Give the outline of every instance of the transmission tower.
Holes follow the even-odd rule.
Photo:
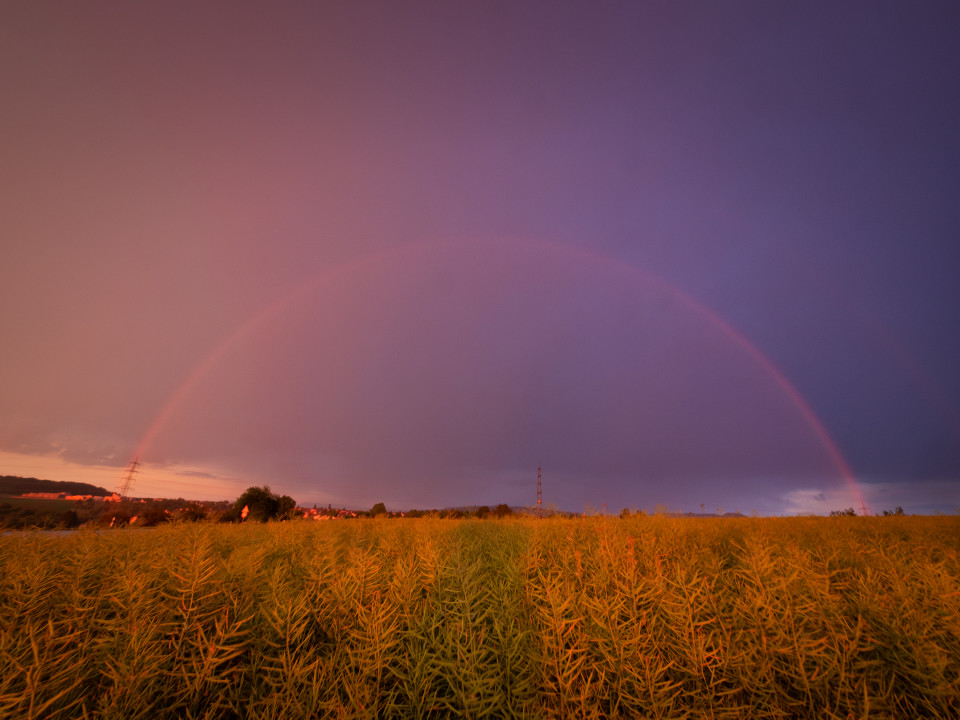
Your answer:
[[[538,466],[537,489],[537,511],[538,515],[542,515],[542,473],[541,468],[542,467]]]
[[[126,498],[133,486],[134,482],[134,477],[137,472],[140,465],[138,456],[130,464],[119,482],[115,491],[122,498]]]

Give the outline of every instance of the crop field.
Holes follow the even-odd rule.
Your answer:
[[[681,518],[655,517],[485,520],[395,519],[236,525],[182,524],[142,531],[80,532],[63,537],[34,533],[0,536],[0,718],[373,718],[512,717],[539,718],[960,718],[960,518]]]

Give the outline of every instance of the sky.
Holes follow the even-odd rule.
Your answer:
[[[12,0],[0,14],[0,473],[117,486],[130,460],[141,461],[132,495],[230,500],[262,483],[305,504],[402,509],[488,504],[535,505],[537,468],[542,467],[545,506],[596,513],[631,508],[791,515],[839,510],[953,513],[960,507],[960,6],[953,2],[649,2],[254,2],[74,3]]]

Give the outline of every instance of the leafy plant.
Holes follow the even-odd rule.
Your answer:
[[[858,518],[839,524],[823,518],[686,518],[631,515],[627,517],[362,520],[241,525],[170,523],[144,532],[2,535],[0,547],[0,717],[20,718],[565,717],[696,717],[735,718],[958,717],[960,711],[960,517]]]

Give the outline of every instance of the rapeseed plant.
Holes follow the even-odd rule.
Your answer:
[[[362,520],[328,523],[164,526],[148,531],[0,536],[0,718],[663,718],[690,717],[737,718],[959,717],[960,707],[960,518],[712,518],[630,517]]]

